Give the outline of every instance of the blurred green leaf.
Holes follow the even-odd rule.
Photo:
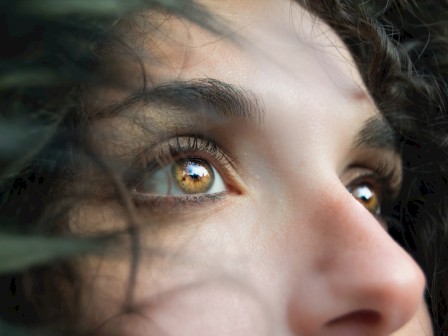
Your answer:
[[[0,236],[0,273],[9,273],[17,271],[22,271],[27,268],[57,260],[85,252],[89,252],[97,250],[101,244],[97,241],[77,238],[53,237],[35,236],[30,236],[7,234],[2,233]]]
[[[182,1],[176,0],[96,0],[26,0],[20,3],[20,8],[29,13],[42,15],[45,16],[56,17],[68,15],[104,16],[108,17],[122,14],[127,11],[146,6],[155,6],[173,10],[180,10],[187,7],[190,7],[192,2],[189,0],[184,0]]]
[[[20,3],[19,8],[24,10],[24,12],[46,16],[53,16],[74,15],[103,16],[109,16],[119,14],[126,10],[131,9],[143,3],[143,0],[129,0],[125,1],[121,0],[38,0],[40,1],[32,0],[25,0]]]
[[[52,128],[50,126],[44,127],[33,126],[22,122],[3,122],[0,125],[0,160],[10,160],[20,156],[20,157],[24,157],[29,150],[31,145],[37,146],[40,150],[40,146],[36,143],[43,138],[46,140],[46,134],[50,132],[51,135]]]
[[[61,333],[52,330],[47,328],[30,328],[17,325],[12,325],[4,321],[0,321],[0,335],[3,336],[62,336]]]
[[[30,336],[30,332],[27,328],[12,326],[2,321],[0,321],[0,335],[11,336]],[[37,336],[37,334],[33,333],[32,336]]]
[[[33,125],[23,120],[1,120],[0,125],[0,182],[13,177],[47,144],[49,140],[54,134],[58,125],[58,121],[48,125]]]
[[[31,68],[33,69],[19,70],[15,70],[9,73],[1,75],[0,80],[0,90],[5,89],[28,87],[48,86],[57,83],[59,79],[56,74],[48,69],[40,68]]]
[[[28,330],[24,328],[14,327],[1,321],[0,322],[0,335],[17,336],[29,336],[29,332]]]
[[[141,9],[148,8],[155,8],[165,10],[172,13],[180,15],[216,33],[223,33],[226,31],[225,26],[221,24],[204,8],[192,0],[93,0],[22,0],[15,5],[15,10],[19,13],[23,13],[44,18],[54,19],[58,20],[66,16],[74,16],[98,19],[105,19],[114,21],[127,13]]]

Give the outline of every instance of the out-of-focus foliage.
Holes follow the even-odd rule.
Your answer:
[[[61,153],[54,149],[40,156],[50,141],[55,138],[66,115],[73,108],[76,101],[76,88],[91,79],[96,65],[95,44],[106,36],[121,17],[140,9],[153,8],[180,15],[214,31],[222,31],[223,27],[219,26],[208,14],[191,0],[0,0],[0,209],[0,276],[82,253],[96,250],[101,244],[94,241],[30,233],[19,235],[15,229],[20,213],[2,213],[2,202],[6,202],[10,193],[23,187],[14,181],[30,175],[37,166],[44,165],[48,169],[59,169]],[[30,335],[30,331],[10,326],[0,322],[0,334],[9,336]],[[447,57],[436,60],[446,69],[448,61]],[[413,27],[416,34],[426,33],[426,29]],[[416,63],[419,59],[426,62],[424,53],[416,56]],[[425,12],[432,12],[423,3],[419,1]],[[434,5],[433,12],[437,15],[438,8]],[[445,30],[445,37],[448,25],[439,27]],[[443,0],[439,3],[446,7],[447,2]],[[439,22],[446,22],[446,18],[441,18]],[[37,156],[40,161],[33,163]],[[359,1],[365,5],[369,1]],[[388,14],[379,11],[381,16]]]
[[[0,55],[0,186],[7,180],[16,176],[45,144],[54,133],[67,110],[72,106],[63,103],[72,88],[90,79],[96,64],[94,48],[95,43],[107,34],[120,17],[140,8],[153,8],[180,14],[211,29],[217,28],[201,8],[195,5],[189,0],[40,0],[4,0],[0,2],[1,47]]]
[[[27,202],[27,207],[32,207],[34,201],[26,198],[25,185],[30,174],[44,165],[46,170],[61,169],[59,157],[64,148],[47,150],[46,146],[61,132],[61,124],[69,111],[75,106],[77,88],[90,81],[97,62],[95,51],[96,44],[109,34],[111,29],[121,17],[138,10],[151,8],[177,14],[213,30],[218,29],[206,12],[189,0],[0,0],[0,115],[0,277],[19,272],[77,254],[97,250],[101,244],[97,241],[59,237],[53,233],[50,237],[32,230],[22,235],[18,229],[20,210],[6,213],[3,206],[13,192]],[[30,335],[30,331],[19,329],[0,322],[0,335]]]
[[[69,95],[76,86],[88,81],[96,64],[94,49],[95,43],[108,33],[110,29],[120,17],[138,9],[154,8],[180,14],[209,28],[213,28],[205,12],[188,0],[4,0],[0,2],[1,47],[0,54],[0,195],[4,200],[13,180],[25,171],[31,161],[42,149],[54,135],[68,110],[72,107]],[[53,253],[59,256],[75,252],[76,243],[38,237],[33,239],[25,235],[22,242],[18,236],[0,236],[0,273],[33,265],[33,261],[40,262],[53,259]],[[47,159],[50,161],[59,154],[56,152],[48,154]],[[80,248],[83,252],[87,246],[80,244]],[[5,224],[0,222],[0,233]]]
[[[43,263],[68,257],[84,251],[92,252],[101,245],[99,241],[93,241],[85,239],[65,238],[60,237],[56,239],[55,238],[40,236],[24,236],[8,234],[0,234],[0,273],[16,272]]]

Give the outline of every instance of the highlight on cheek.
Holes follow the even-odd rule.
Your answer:
[[[198,159],[186,159],[177,161],[172,167],[172,173],[175,179],[177,186],[183,191],[188,194],[198,194],[208,192],[213,185],[214,179],[214,173],[212,167],[205,161]]]

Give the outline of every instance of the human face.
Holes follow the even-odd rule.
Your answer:
[[[387,233],[375,198],[386,200],[389,188],[397,189],[400,182],[400,160],[394,149],[391,132],[367,93],[349,52],[334,32],[299,6],[286,0],[202,1],[214,15],[224,20],[233,32],[218,36],[178,17],[149,12],[118,28],[138,53],[149,82],[145,99],[138,99],[108,118],[92,117],[91,146],[113,171],[123,177],[131,193],[120,203],[105,196],[83,202],[71,216],[71,230],[82,233],[95,233],[125,230],[131,221],[139,253],[137,259],[126,240],[103,257],[91,257],[80,262],[85,290],[82,298],[86,324],[102,335],[406,335],[430,335],[431,329],[422,299],[425,277],[413,260]],[[113,71],[127,74],[128,82],[121,88],[94,89],[89,105],[92,109],[117,102],[130,93],[123,88],[141,88],[141,74],[130,60]],[[94,175],[93,189],[106,194],[111,181],[84,168],[80,174],[85,182]],[[132,309],[123,309],[123,304],[131,304]],[[122,208],[135,208],[130,214]]]

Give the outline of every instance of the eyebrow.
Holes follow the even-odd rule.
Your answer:
[[[390,150],[393,151],[398,152],[398,148],[397,144],[396,133],[388,122],[383,118],[381,114],[378,114],[371,118],[366,121],[361,129],[358,133],[355,140],[355,147],[367,147]]]
[[[221,117],[243,123],[258,125],[263,121],[264,110],[257,96],[250,90],[212,78],[202,78],[185,81],[174,81],[134,93],[121,102],[94,113],[93,119],[112,117],[140,102],[149,106],[156,106],[165,105],[198,114],[202,114],[209,118],[217,118]],[[355,147],[368,147],[388,150],[398,152],[396,133],[380,113],[365,122],[355,139]]]
[[[253,92],[235,85],[223,82],[216,79],[207,78],[184,81],[176,81],[154,87],[149,89],[136,92],[121,102],[110,106],[98,112],[94,113],[93,119],[108,117],[112,117],[129,108],[138,102],[148,106],[152,105],[157,106],[163,105],[200,114],[210,118],[218,118],[223,117],[230,120],[246,123],[259,124],[263,121],[264,111],[259,100]]]

